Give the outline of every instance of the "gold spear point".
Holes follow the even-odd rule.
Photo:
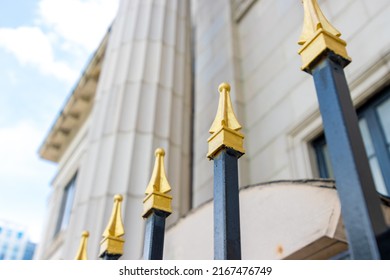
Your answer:
[[[100,255],[105,253],[115,255],[123,255],[123,249],[125,240],[123,239],[123,235],[125,234],[123,222],[121,212],[121,204],[123,200],[122,195],[114,195],[114,203],[112,213],[108,224],[103,234],[103,238],[101,242],[100,251]]]
[[[151,214],[153,209],[156,210],[160,210],[170,214],[172,211],[171,204],[172,196],[169,195],[171,188],[166,176],[164,162],[165,151],[161,148],[157,148],[155,152],[156,157],[154,167],[151,178],[147,187],[145,191],[146,196],[143,202],[144,206],[143,217],[146,218]]]
[[[81,239],[78,251],[76,255],[75,260],[87,260],[87,243],[89,235],[89,232],[87,231],[83,231],[81,237]]]
[[[301,56],[302,60],[302,70],[310,73],[315,61],[316,63],[323,54],[329,51],[334,53],[344,60],[345,67],[352,59],[348,56],[346,49],[346,42],[340,38],[341,34],[326,18],[320,8],[316,0],[302,0],[304,11],[304,22],[302,32],[298,44],[303,46],[298,52]]]
[[[220,92],[218,109],[214,120],[209,131],[211,135],[208,140],[209,147],[207,157],[212,160],[224,147],[233,149],[242,155],[245,151],[243,146],[243,142],[244,136],[240,131],[242,127],[239,123],[233,109],[230,96],[230,92],[231,86],[227,83],[221,83],[218,88],[219,92]]]

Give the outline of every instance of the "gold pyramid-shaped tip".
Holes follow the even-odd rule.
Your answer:
[[[75,260],[87,260],[87,243],[89,235],[89,232],[87,231],[83,231],[82,234],[80,243],[78,251],[76,255]]]
[[[114,204],[111,216],[108,224],[103,234],[103,237],[113,237],[117,238],[123,236],[125,232],[124,231],[124,227],[122,219],[121,210],[121,203],[123,199],[122,195],[115,195],[114,198]]]
[[[340,38],[341,34],[326,18],[320,8],[316,0],[302,0],[304,11],[304,22],[301,35],[299,39],[298,44],[303,46],[298,53],[301,55],[303,64],[302,69],[310,72],[309,66],[323,53],[330,50],[341,57],[345,60],[345,65],[347,65],[351,60],[346,51],[346,42]]]
[[[209,131],[211,135],[220,129],[220,128],[224,126],[236,131],[238,131],[242,128],[238,121],[233,109],[230,96],[230,91],[231,87],[228,83],[224,82],[219,85],[218,90],[220,94],[218,107],[216,116],[212,125]]]
[[[209,145],[208,158],[212,159],[223,147],[231,148],[242,154],[240,155],[244,154],[243,141],[244,136],[240,132],[242,127],[238,121],[236,116],[234,112],[230,96],[230,90],[231,88],[229,84],[224,82],[219,85],[218,90],[220,92],[218,108],[217,111],[216,116],[209,130],[209,133],[212,134],[208,140]]]
[[[155,151],[155,158],[156,156],[154,167],[151,178],[145,192],[146,195],[150,194],[154,192],[162,193],[166,194],[166,193],[170,192],[171,188],[166,176],[165,170],[164,159],[165,153],[164,149],[158,147]]]
[[[146,218],[149,216],[153,209],[163,211],[167,213],[172,213],[171,204],[172,197],[169,194],[171,188],[167,178],[165,170],[164,161],[165,152],[162,148],[158,148],[155,152],[156,157],[154,167],[151,178],[147,187],[145,191],[146,196],[143,202],[144,206],[144,211],[142,217]]]
[[[118,194],[114,196],[114,203],[112,213],[110,219],[106,228],[103,234],[103,238],[101,242],[100,251],[101,254],[105,253],[112,254],[118,254],[123,255],[123,249],[124,241],[123,236],[125,233],[121,211],[121,204],[123,200],[123,196]]]
[[[301,35],[298,44],[302,45],[309,41],[319,29],[322,29],[337,37],[341,37],[341,34],[336,28],[332,26],[324,15],[319,6],[316,0],[302,0],[304,8],[304,23]]]

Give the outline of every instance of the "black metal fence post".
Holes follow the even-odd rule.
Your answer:
[[[145,192],[146,196],[143,202],[144,204],[144,209],[143,218],[146,219],[145,237],[144,244],[144,259],[151,260],[163,260],[163,254],[165,230],[165,219],[172,213],[171,204],[172,197],[169,194],[171,188],[167,179],[166,176],[164,164],[164,157],[165,153],[163,149],[159,148],[155,152],[156,158],[153,173]]]
[[[121,203],[124,198],[120,195],[115,195],[114,200],[114,204],[111,216],[108,224],[103,234],[103,238],[101,242],[100,251],[100,257],[104,260],[118,260],[123,254],[123,249],[125,240],[122,238],[125,233],[121,213]]]
[[[78,251],[75,257],[75,260],[87,260],[87,245],[89,234],[89,232],[87,231],[83,231],[82,234],[80,243]]]
[[[388,230],[381,211],[379,198],[376,192],[361,134],[359,129],[357,117],[351,99],[343,68],[351,61],[345,49],[346,43],[339,38],[341,34],[325,18],[315,0],[303,0],[304,8],[304,27],[299,43],[303,47],[299,50],[303,63],[302,70],[312,74],[315,84],[326,139],[328,144],[331,162],[333,166],[337,189],[341,204],[341,209],[352,259],[380,259],[381,257],[376,240],[376,236]]]
[[[219,87],[220,96],[218,109],[216,117],[209,131],[212,134],[208,140],[209,146],[207,158],[214,160],[214,258],[218,260],[228,259],[233,260],[241,260],[240,220],[239,203],[238,169],[237,160],[244,154],[243,141],[244,136],[240,132],[241,126],[238,122],[233,110],[230,98],[230,85],[226,83],[222,83]]]

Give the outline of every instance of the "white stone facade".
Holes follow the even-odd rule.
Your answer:
[[[230,82],[232,103],[238,119],[243,127],[245,154],[239,161],[241,187],[269,181],[313,178],[319,176],[310,142],[323,132],[312,76],[300,70],[301,64],[297,42],[303,25],[303,8],[299,0],[191,0],[123,0],[107,41],[101,48],[105,55],[95,64],[102,68],[92,88],[94,94],[80,110],[88,112],[67,136],[66,140],[47,137],[54,143],[67,143],[54,158],[59,164],[58,172],[53,181],[53,193],[48,206],[48,218],[42,244],[39,249],[38,257],[45,259],[72,259],[76,252],[82,230],[91,231],[88,251],[90,258],[97,258],[101,236],[110,214],[114,195],[120,192],[124,197],[123,207],[126,238],[124,259],[137,259],[141,257],[144,226],[141,216],[144,192],[152,171],[155,149],[160,146],[166,150],[165,160],[168,179],[172,187],[173,215],[167,219],[170,226],[190,211],[204,211],[202,204],[212,198],[213,163],[206,158],[208,131],[216,113],[218,98],[218,85],[222,82]],[[353,100],[358,108],[390,82],[390,34],[385,27],[390,25],[390,2],[386,0],[349,0],[341,1],[323,0],[318,2],[330,22],[342,33],[341,37],[348,42],[347,51],[353,62],[345,69]],[[63,198],[63,190],[77,171],[76,191],[70,221],[66,230],[54,233]],[[284,258],[313,241],[302,237],[299,245],[283,244],[284,253],[276,253],[277,242],[272,242],[265,256],[249,250],[243,256],[249,258]],[[192,224],[187,218],[171,228],[167,235],[168,258],[192,258],[173,248],[173,239],[180,223]],[[313,191],[318,202],[327,196],[331,197],[333,210],[338,212],[335,191],[332,190],[307,191],[306,208],[310,208],[310,193]],[[213,257],[199,246],[200,253],[193,258]],[[255,236],[248,232],[243,243],[247,246]],[[242,231],[253,230],[250,224],[243,222]],[[201,235],[203,239],[194,244],[207,244],[207,236]],[[182,230],[190,232],[196,230],[196,225]],[[259,206],[265,216],[273,214]],[[305,193],[305,188],[298,187],[297,193]],[[245,213],[245,201],[242,197],[242,208]],[[42,156],[50,145],[44,145]],[[95,71],[94,65],[86,73]],[[312,238],[324,239],[308,234]],[[338,224],[332,224],[334,230]]]

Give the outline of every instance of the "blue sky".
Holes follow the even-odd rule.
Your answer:
[[[46,213],[47,202],[50,194],[50,183],[56,172],[56,164],[39,159],[38,150],[64,103],[94,51],[97,47],[115,16],[119,0],[0,0],[0,218],[27,226],[33,241],[39,241]]]

